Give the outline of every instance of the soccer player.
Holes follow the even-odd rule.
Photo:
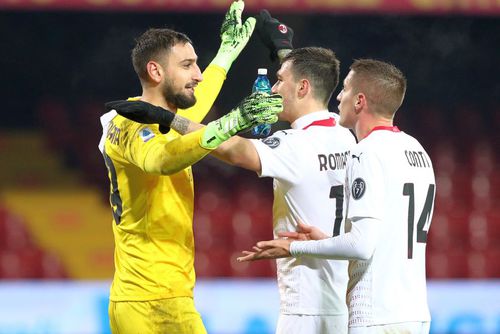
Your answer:
[[[299,221],[315,224],[331,236],[342,234],[345,210],[343,198],[346,173],[346,161],[355,142],[354,136],[345,128],[339,125],[339,116],[328,111],[328,103],[338,83],[339,62],[332,50],[316,47],[296,48],[282,58],[282,64],[277,74],[277,81],[272,88],[272,92],[283,96],[283,112],[279,114],[279,119],[291,124],[291,130],[280,131],[262,141],[233,137],[218,149],[213,155],[229,163],[254,171],[261,177],[272,177],[274,181],[273,228],[275,237],[281,232],[297,230]],[[347,284],[347,260],[327,260],[304,257],[277,259],[277,276],[280,295],[280,312],[276,330],[277,334],[347,333],[348,314],[345,299]]]
[[[221,29],[222,44],[216,56],[204,73],[205,81],[199,85],[203,78],[197,63],[197,57],[190,39],[184,34],[168,29],[150,29],[138,38],[132,53],[132,60],[143,90],[140,99],[177,113],[163,112],[159,115],[164,121],[162,126],[136,123],[111,111],[102,117],[103,133],[100,145],[108,170],[111,191],[110,200],[114,217],[113,230],[115,241],[115,273],[110,294],[109,314],[112,333],[153,333],[204,334],[206,330],[193,302],[194,272],[194,246],[192,226],[193,210],[193,180],[190,166],[209,153],[235,133],[260,123],[275,122],[282,105],[280,97],[254,93],[228,114],[204,127],[180,116],[185,115],[195,121],[200,121],[209,110],[219,91],[231,64],[245,46],[253,31],[255,21],[252,17],[242,24],[243,1],[235,1],[228,11]],[[110,103],[111,110],[118,103]],[[176,131],[168,130],[171,125]]]
[[[280,234],[284,239],[258,242],[253,251],[245,251],[239,262],[268,258],[292,257],[301,260],[310,258],[349,259],[349,280],[347,292],[347,300],[349,311],[349,334],[398,333],[427,334],[430,327],[430,315],[427,302],[425,268],[425,247],[432,216],[435,192],[435,179],[431,160],[419,142],[393,125],[394,114],[401,105],[406,91],[406,79],[400,70],[389,63],[368,59],[354,61],[345,80],[343,89],[338,96],[340,115],[340,124],[353,129],[359,142],[351,151],[351,156],[347,168],[346,192],[347,212],[347,233],[332,237],[315,227],[301,224],[298,232]]]

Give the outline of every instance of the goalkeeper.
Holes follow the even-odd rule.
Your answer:
[[[132,60],[143,89],[141,97],[133,99],[151,103],[152,115],[162,119],[161,126],[154,124],[141,124],[120,116],[113,110],[101,117],[103,136],[99,145],[104,157],[110,180],[110,200],[113,216],[112,228],[115,240],[115,273],[111,288],[109,305],[110,325],[113,333],[161,333],[194,334],[206,333],[202,320],[194,305],[193,290],[195,281],[194,262],[194,244],[192,227],[194,191],[191,166],[235,134],[260,123],[272,123],[277,121],[276,113],[282,110],[281,97],[257,93],[243,100],[241,104],[225,116],[204,126],[198,124],[206,115],[219,92],[230,66],[245,46],[254,30],[255,19],[251,18],[242,23],[243,1],[235,1],[228,10],[221,29],[222,43],[216,56],[202,75],[196,62],[197,57],[190,39],[184,34],[168,29],[150,29],[137,39],[132,55]],[[107,104],[112,109],[123,102]],[[172,112],[163,111],[160,107]]]

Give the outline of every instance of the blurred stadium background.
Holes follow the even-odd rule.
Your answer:
[[[107,174],[97,146],[101,131],[99,121],[104,102],[140,94],[140,88],[129,59],[134,38],[150,27],[170,27],[187,33],[193,40],[203,69],[216,53],[219,43],[219,28],[229,0],[190,0],[184,1],[138,0],[0,0],[0,98],[2,108],[0,126],[0,333],[107,333],[107,294],[113,271],[113,248]],[[420,138],[433,159],[437,178],[436,206],[428,244],[429,299],[434,319],[432,333],[500,333],[500,81],[500,2],[493,0],[246,0],[246,15],[254,15],[263,7],[295,29],[294,46],[323,46],[333,48],[339,56],[344,77],[353,58],[374,57],[394,63],[407,74],[409,85],[406,100],[395,121],[402,130]],[[252,173],[226,166],[210,157],[194,166],[196,195],[194,227],[196,241],[197,303],[211,333],[273,333],[278,307],[274,263],[236,264],[235,256],[258,240],[271,238],[272,180],[258,179]],[[271,64],[264,47],[255,35],[234,65],[208,120],[221,116],[250,91],[258,67],[269,67],[272,82],[278,64]],[[330,110],[337,110],[333,99]]]

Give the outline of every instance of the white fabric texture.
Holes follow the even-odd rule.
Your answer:
[[[338,125],[338,115],[324,110],[305,115],[292,123],[292,129],[278,132],[263,140],[252,140],[259,155],[262,167],[261,177],[274,177],[274,192],[273,215],[274,235],[281,231],[296,231],[299,220],[307,224],[314,224],[331,236],[335,230],[339,233],[343,233],[344,227],[345,206],[343,196],[347,158],[351,147],[355,144],[354,136],[346,129]],[[277,259],[277,276],[281,300],[280,313],[285,314],[322,315],[342,315],[348,313],[345,301],[347,278],[347,261],[328,260],[308,258]],[[324,125],[329,122],[335,126]],[[310,125],[317,121],[318,125]]]
[[[103,129],[103,133],[99,142],[98,147],[101,153],[105,152],[104,151],[104,146],[107,134],[108,126],[109,122],[118,114],[115,110],[111,110],[100,117],[100,121]]]
[[[360,257],[349,262],[349,280],[347,297],[350,315],[349,327],[361,327],[409,322],[429,322],[430,317],[427,301],[425,269],[425,249],[427,232],[430,228],[435,190],[435,179],[432,164],[428,155],[416,139],[402,132],[392,129],[381,129],[374,131],[353,148],[347,169],[346,198],[348,207],[347,218],[356,228],[352,238],[344,236],[327,240],[292,243],[293,252],[298,254],[307,253],[331,258],[355,256]],[[354,244],[366,248],[372,248],[375,240],[374,250],[371,257],[366,259],[368,253],[361,256],[352,251]],[[302,243],[308,243],[307,249]],[[374,238],[371,233],[379,236]],[[373,228],[379,229],[374,233]]]
[[[346,223],[346,233],[333,238],[326,239],[308,242],[302,241],[298,241],[291,243],[290,252],[294,257],[305,255],[309,255],[313,254],[322,258],[358,260],[367,260],[372,256],[378,241],[378,236],[380,228],[380,221],[373,218],[362,218],[355,221]]]
[[[277,323],[276,334],[327,334],[331,333],[340,334],[348,334],[348,314],[329,316],[299,315],[280,314]]]

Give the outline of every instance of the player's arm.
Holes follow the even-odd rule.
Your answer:
[[[221,27],[220,33],[221,43],[218,51],[215,57],[203,73],[204,80],[195,88],[196,103],[193,107],[183,110],[179,110],[177,114],[196,122],[201,122],[210,110],[221,89],[227,74],[232,64],[237,58],[248,42],[254,30],[256,19],[251,17],[243,23],[241,18],[245,3],[241,0],[233,2],[227,12]]]
[[[351,222],[351,231],[331,238],[321,240],[303,241],[292,242],[290,245],[290,254],[295,257],[304,256],[310,256],[322,258],[346,260],[368,260],[374,254],[379,237],[379,232],[382,224],[380,220],[373,218],[361,218]]]
[[[138,143],[131,151],[130,158],[134,163],[147,172],[163,174],[172,174],[191,165],[199,160],[233,136],[256,125],[265,123],[270,124],[274,123],[278,120],[277,113],[282,112],[282,98],[278,95],[270,95],[263,93],[253,93],[242,101],[238,106],[222,117],[203,126],[162,108],[143,101],[115,101],[106,103],[106,109],[114,110],[119,114],[133,121],[148,124],[158,124],[165,129],[172,128],[184,136],[168,141],[161,135],[149,145],[143,146],[139,140],[132,141]]]
[[[218,147],[219,148],[211,153],[217,158],[227,163],[250,170],[260,174],[262,167],[260,158],[254,144],[250,140],[239,136],[235,136],[230,139]]]
[[[129,145],[125,147],[124,157],[145,172],[154,174],[169,175],[176,173],[185,168],[194,164],[208,154],[211,150],[200,145],[200,141],[204,133],[204,129],[200,129],[183,136],[178,137],[172,140],[168,139],[157,130],[152,127],[141,125],[137,129],[132,135]],[[141,134],[144,130],[151,134],[155,138],[149,139],[142,139]]]
[[[243,256],[238,258],[238,262],[252,261],[266,259],[273,259],[294,256],[292,257],[309,256],[319,258],[345,260],[368,260],[374,253],[378,240],[381,223],[380,220],[372,218],[364,218],[351,222],[352,226],[349,232],[333,237],[329,237],[325,234],[321,232],[304,232],[303,229],[298,232],[285,232],[279,233],[279,237],[287,237],[287,239],[279,239],[259,242],[253,247],[253,251],[243,251]],[[313,240],[317,238],[322,240]]]

